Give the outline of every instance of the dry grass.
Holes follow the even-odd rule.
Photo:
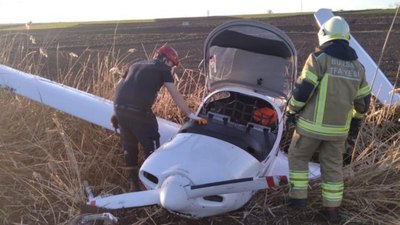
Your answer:
[[[95,195],[103,193],[120,193],[126,191],[127,183],[122,166],[122,152],[117,136],[103,129],[15,95],[7,91],[0,90],[0,104],[2,108],[0,115],[0,220],[1,224],[67,224],[69,219],[82,212],[86,198],[82,182],[87,179],[93,187]],[[399,142],[400,136],[399,107],[378,107],[375,102],[356,142],[352,163],[345,167],[347,174],[345,194],[342,210],[345,224],[398,224],[400,220],[400,155]],[[120,224],[304,224],[321,224],[318,219],[318,212],[321,202],[319,185],[316,183],[311,186],[309,207],[303,212],[289,210],[283,202],[288,187],[284,186],[276,189],[258,192],[246,206],[238,211],[223,215],[196,220],[185,219],[174,215],[156,206],[130,210],[123,210],[115,213],[121,220]],[[67,64],[65,68],[58,68],[58,81],[111,99],[115,84],[121,71],[125,70],[129,64],[125,59],[131,52],[120,54],[111,49],[108,54],[88,53],[77,57],[72,54],[58,53],[66,56],[66,63],[60,62],[56,65]],[[0,40],[0,63],[10,65],[21,70],[50,77],[44,70],[43,56],[39,50],[28,50],[29,41],[20,42],[16,45],[9,45]],[[192,109],[196,108],[203,94],[203,78],[199,72],[184,69],[177,81],[178,88],[185,94]],[[181,123],[185,120],[176,107],[165,90],[162,90],[154,110],[158,116]],[[21,38],[14,36],[6,39],[8,43]],[[26,33],[21,37],[30,37]]]

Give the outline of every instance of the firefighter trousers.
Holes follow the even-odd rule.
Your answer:
[[[321,173],[322,203],[324,207],[339,207],[343,197],[343,191],[344,187],[343,180],[343,171],[342,167],[343,163],[343,154],[345,146],[345,140],[333,141],[326,141],[305,136],[295,132],[293,135],[289,150],[289,178],[290,182],[289,197],[296,199],[306,199],[308,191],[308,163],[316,151],[318,151]]]

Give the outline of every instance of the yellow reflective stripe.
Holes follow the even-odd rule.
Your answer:
[[[327,37],[335,39],[340,38],[344,38],[346,40],[350,40],[350,36],[348,35],[336,34],[332,34],[330,35],[326,35]]]
[[[322,126],[324,114],[325,112],[325,108],[327,93],[327,89],[329,77],[327,73],[322,80],[320,86],[320,88],[318,98],[316,113],[316,117],[315,121],[317,125],[318,126]]]
[[[308,171],[289,171],[289,179],[293,189],[307,189],[308,187]]]
[[[334,182],[327,183],[323,182],[325,183],[321,183],[323,184],[321,185],[323,190],[339,191],[343,191],[344,185],[344,183],[343,182],[333,183]]]
[[[329,135],[346,135],[348,132],[349,128],[349,124],[348,123],[344,126],[346,127],[331,127],[325,126],[311,122],[307,121],[300,117],[297,122],[297,125],[298,127],[311,132],[316,133],[324,134]]]
[[[300,117],[297,123],[297,126],[302,129],[306,130],[313,133],[317,133],[327,135],[347,135],[349,129],[349,125],[351,117],[350,110],[348,120],[344,126],[338,126],[334,127],[330,126],[324,126],[323,122],[325,111],[326,102],[328,85],[329,79],[329,75],[325,74],[324,78],[321,81],[320,86],[319,93],[317,97],[317,103],[314,110],[314,118],[312,119],[316,122],[306,120]]]
[[[305,184],[297,182],[290,182],[292,183],[292,187],[290,188],[295,189],[308,189],[308,185],[307,183]]]
[[[305,104],[305,102],[298,101],[292,96],[290,100],[290,104],[294,106],[294,107],[298,107],[300,108],[304,106]]]
[[[308,171],[289,171],[289,176],[295,178],[301,178],[308,179]]]
[[[303,70],[300,77],[302,78],[306,78],[308,80],[315,86],[318,84],[318,76],[313,73],[312,72],[307,70]]]
[[[343,196],[342,194],[334,194],[326,193],[322,193],[323,198],[329,201],[338,201],[342,200]]]
[[[351,121],[353,117],[352,114],[353,116],[353,112],[351,109],[348,113],[345,126],[345,128],[346,126],[349,130],[350,128]]]
[[[361,98],[367,96],[369,93],[370,95],[371,89],[369,86],[370,85],[367,85],[363,87],[357,91],[356,99],[357,98]]]
[[[365,115],[365,114],[357,112],[354,108],[352,111],[352,118],[363,119]]]
[[[329,201],[338,201],[342,200],[343,195],[344,183],[342,182],[335,183],[329,182],[331,183],[323,183],[321,184],[322,190],[322,194],[323,198]]]

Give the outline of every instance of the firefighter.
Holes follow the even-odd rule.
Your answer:
[[[160,146],[160,135],[158,131],[158,126],[156,118],[151,109],[159,91],[162,86],[166,87],[172,98],[179,108],[190,118],[201,124],[206,124],[207,120],[194,115],[186,104],[183,97],[179,92],[174,84],[172,73],[172,69],[179,64],[178,54],[175,49],[167,45],[164,45],[156,51],[153,59],[148,61],[142,61],[132,64],[118,84],[116,88],[114,99],[114,107],[115,115],[110,119],[115,129],[119,128],[124,152],[125,165],[128,170],[131,190],[140,190],[138,175],[138,157],[139,143],[143,146],[144,156],[146,159],[154,150]]]
[[[295,129],[289,149],[289,177],[290,181],[289,196],[289,206],[300,208],[306,207],[306,203],[308,188],[308,163],[315,151],[319,151],[319,158],[321,169],[322,206],[321,214],[331,222],[340,222],[339,208],[342,202],[344,186],[342,165],[345,143],[351,124],[358,125],[369,108],[371,90],[366,80],[364,67],[359,61],[355,50],[349,46],[350,30],[346,21],[342,17],[336,16],[323,23],[318,33],[319,48],[308,56],[300,76],[296,82],[295,88],[289,101],[286,113],[286,127],[294,123]]]

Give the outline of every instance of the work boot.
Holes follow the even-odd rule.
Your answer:
[[[302,209],[306,208],[306,199],[299,199],[289,198],[288,202],[288,206],[291,207],[299,209]]]
[[[320,212],[321,215],[329,222],[335,223],[339,223],[341,220],[341,216],[340,218],[338,207],[324,207]]]

